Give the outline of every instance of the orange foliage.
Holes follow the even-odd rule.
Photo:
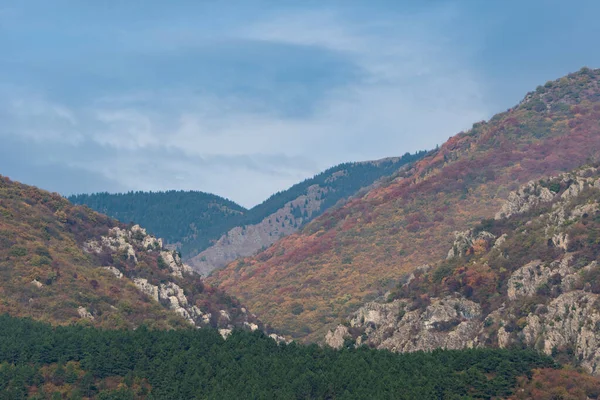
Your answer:
[[[117,226],[126,229],[125,225],[104,215],[97,213],[86,207],[74,206],[61,196],[12,181],[0,175],[0,313],[8,313],[17,317],[28,317],[56,324],[70,324],[74,323],[91,324],[107,328],[117,328],[136,327],[143,323],[158,328],[190,327],[186,321],[139,291],[129,278],[136,277],[146,278],[153,285],[175,279],[168,270],[161,270],[158,265],[159,252],[142,248],[140,243],[133,243],[137,256],[137,264],[126,257],[122,258],[118,253],[107,250],[97,255],[83,251],[83,243],[91,239],[99,240],[100,236],[108,234],[110,228]],[[219,310],[226,309],[234,320],[241,305],[220,290],[204,286],[199,276],[191,276],[176,282],[184,289],[192,303],[203,304],[203,310],[218,316]],[[101,267],[109,265],[119,269],[125,276],[119,279]],[[93,315],[94,319],[81,318],[78,307],[83,307]]]
[[[574,370],[539,369],[534,371],[532,379],[520,378],[519,384],[514,395],[509,399],[514,400],[528,399],[545,400],[563,399],[564,400],[583,400],[600,398],[600,378],[591,376]]]
[[[492,217],[509,193],[525,182],[579,167],[589,159],[600,156],[600,112],[597,106],[600,101],[600,71],[575,73],[566,78],[567,86],[558,83],[546,89],[543,97],[537,92],[526,102],[485,122],[475,124],[472,130],[454,136],[438,149],[414,164],[394,180],[316,219],[301,232],[283,239],[256,256],[245,260],[247,266],[239,268],[237,261],[213,274],[209,280],[242,299],[262,319],[274,327],[299,339],[322,340],[325,332],[364,301],[386,292],[401,275],[420,265],[432,263],[445,256],[453,240],[453,231],[466,229],[483,219]],[[466,270],[466,282],[493,288],[494,277],[481,266]],[[295,292],[284,294],[281,306],[272,306],[277,290],[284,287],[296,287]],[[299,301],[304,303],[304,311],[296,316],[290,312],[291,305]],[[578,116],[558,99],[572,102],[578,99]],[[534,107],[536,101],[548,102],[549,112],[545,106],[541,112]],[[484,243],[476,243],[472,251],[476,253],[486,251]],[[249,274],[258,265],[262,266],[260,274]],[[305,285],[308,280],[319,283]]]

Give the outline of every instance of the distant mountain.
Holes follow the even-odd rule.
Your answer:
[[[264,202],[248,211],[234,227],[218,239],[215,244],[188,260],[191,266],[198,272],[206,276],[216,269],[221,268],[240,257],[249,256],[269,246],[281,238],[290,235],[327,210],[342,204],[350,197],[366,191],[370,187],[380,184],[379,180],[394,174],[402,167],[423,157],[427,152],[423,151],[413,154],[408,153],[398,158],[389,158],[376,161],[340,164],[271,197]]]
[[[133,222],[142,225],[150,232],[162,238],[165,242],[185,255],[196,252],[209,246],[212,239],[219,237],[237,223],[248,210],[241,206],[229,200],[212,194],[196,191],[177,191],[173,190],[164,192],[134,192],[111,194],[105,192],[92,194],[80,194],[67,197],[74,204],[84,205],[125,223]]]
[[[347,324],[339,326],[326,337],[330,346],[339,347],[351,341],[393,351],[404,352],[439,348],[458,349],[470,347],[531,347],[553,356],[562,363],[573,365],[597,376],[600,372],[600,163],[557,176],[529,182],[511,194],[493,218],[487,219],[465,231],[455,233],[448,255],[434,264],[422,267],[404,277],[385,299],[367,304],[352,315]]]
[[[166,192],[131,192],[123,194],[98,193],[89,195],[85,194],[70,196],[69,200],[76,204],[83,204],[126,223],[133,222],[143,225],[151,232],[165,239],[169,247],[178,249],[195,270],[205,275],[239,257],[251,255],[263,248],[267,247],[280,238],[295,232],[309,221],[363,189],[375,184],[378,180],[394,173],[400,168],[423,157],[426,153],[422,151],[414,154],[407,153],[401,157],[366,162],[346,163],[333,167],[284,191],[275,194],[265,201],[249,210],[221,197],[201,192],[170,191]]]
[[[470,131],[460,133],[386,183],[313,220],[298,233],[288,236],[253,257],[234,262],[207,279],[247,303],[260,318],[277,329],[298,339],[319,341],[343,317],[356,310],[364,303],[391,290],[400,275],[414,271],[420,265],[434,263],[445,255],[452,244],[453,232],[465,230],[482,220],[492,218],[511,192],[526,182],[573,169],[600,157],[600,70],[584,69],[539,87],[514,108],[494,116],[490,121],[476,123]]]
[[[74,205],[59,195],[15,182],[0,175],[0,312],[19,317],[28,317],[55,324],[83,324],[109,328],[134,328],[144,324],[151,327],[164,328],[212,326],[227,330],[234,327],[260,328],[260,322],[233,298],[203,282],[188,266],[182,263],[177,252],[163,249],[162,240],[149,235],[138,225],[128,226],[88,208]]]

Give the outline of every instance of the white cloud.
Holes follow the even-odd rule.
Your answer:
[[[456,12],[453,8],[440,8],[426,14],[389,16],[368,20],[346,19],[334,12],[281,14],[238,30],[230,30],[226,36],[244,40],[274,43],[291,46],[308,46],[342,54],[363,72],[352,81],[339,84],[314,98],[310,113],[292,117],[270,110],[258,100],[239,97],[232,94],[195,92],[193,88],[175,88],[93,93],[88,103],[67,107],[56,101],[40,100],[41,95],[13,102],[10,110],[13,130],[37,141],[62,141],[76,147],[85,141],[87,156],[75,158],[65,152],[62,162],[71,168],[89,170],[132,190],[193,189],[215,192],[248,206],[256,204],[270,195],[337,163],[396,156],[408,151],[431,148],[472,123],[488,116],[477,74],[468,64],[462,45],[447,38],[445,28],[451,25]]]
[[[46,142],[58,142],[74,144],[79,143],[83,137],[79,129],[78,121],[73,110],[61,104],[47,100],[40,96],[18,94],[11,96],[3,96],[0,91],[0,107],[4,108],[6,114],[4,122],[6,128],[8,115],[11,120],[10,131],[5,131],[5,134],[16,135],[41,143]]]

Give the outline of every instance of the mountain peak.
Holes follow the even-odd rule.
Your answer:
[[[535,91],[529,92],[517,107],[540,112],[545,111],[551,112],[568,109],[570,106],[578,104],[583,101],[598,101],[600,98],[599,90],[600,74],[600,69],[591,69],[583,66],[579,71],[567,75],[559,79],[547,82],[542,86],[538,86]]]

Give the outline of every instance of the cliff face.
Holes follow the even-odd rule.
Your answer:
[[[455,231],[463,232],[483,219],[493,219],[497,213],[508,215],[536,205],[526,198],[501,208],[510,193],[530,181],[572,170],[598,157],[600,153],[600,71],[585,69],[535,89],[519,105],[484,122],[476,123],[471,130],[457,134],[441,146],[381,186],[315,219],[299,232],[276,242],[269,248],[212,274],[208,280],[240,298],[263,320],[279,330],[303,340],[318,341],[342,318],[362,305],[389,290],[399,275],[412,272],[415,266],[434,263],[447,256],[453,245]],[[484,248],[491,239],[482,237],[465,237],[450,258],[461,253],[460,248],[474,241]],[[539,202],[549,193],[543,190]]]
[[[326,343],[337,348],[349,342],[402,352],[440,348],[457,349],[470,347],[527,345],[579,366],[594,374],[600,374],[600,203],[600,167],[583,168],[554,178],[530,182],[509,195],[494,219],[486,220],[469,231],[457,234],[448,258],[431,267],[422,268],[402,279],[402,283],[381,302],[370,302],[351,315],[347,323],[327,333]]]

